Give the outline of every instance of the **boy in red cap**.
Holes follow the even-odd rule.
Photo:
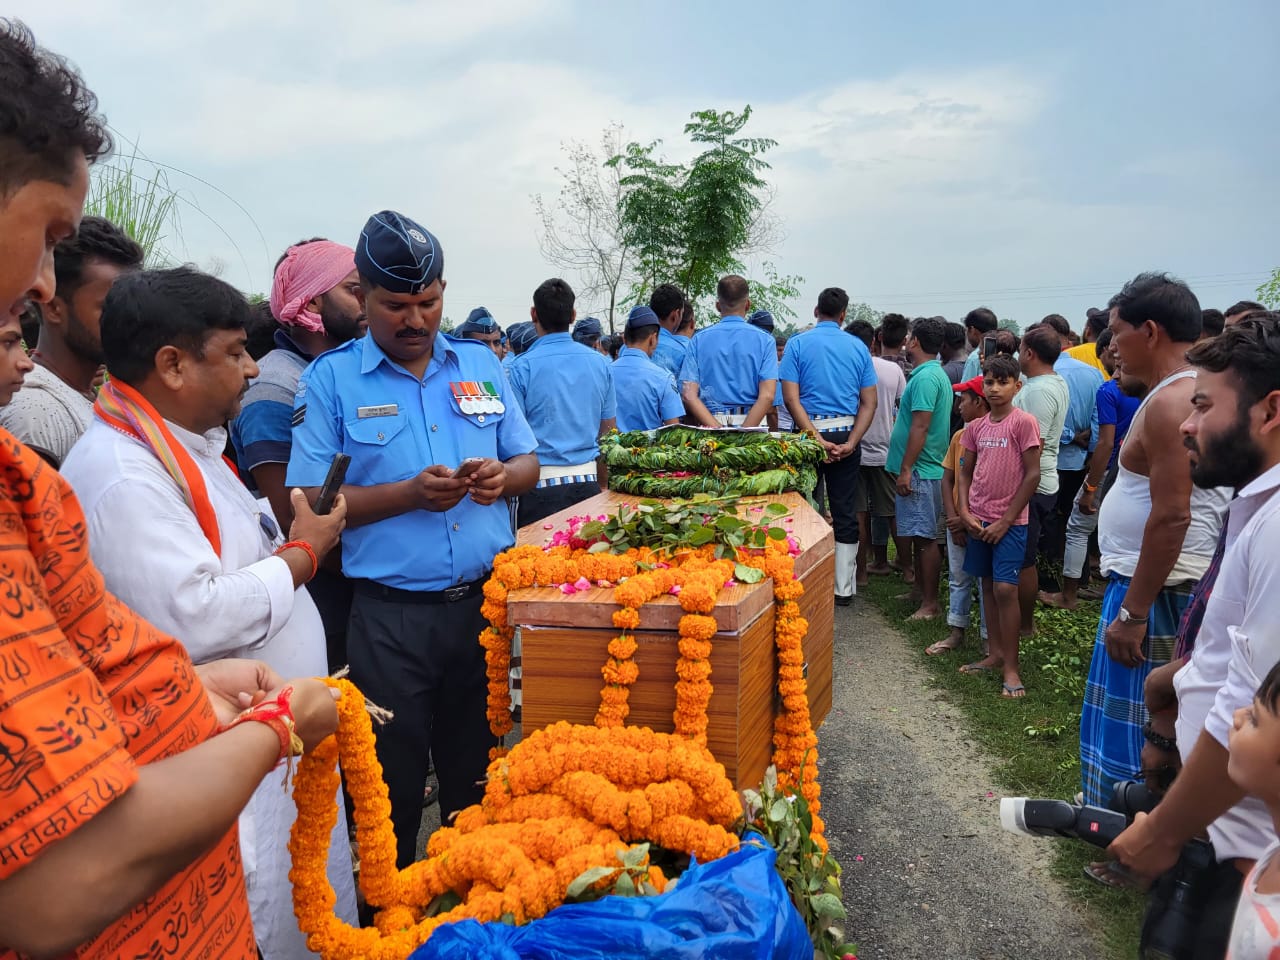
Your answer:
[[[1019,621],[1018,582],[1027,540],[1028,505],[1040,479],[1040,434],[1037,420],[1011,404],[1020,387],[1018,362],[1011,357],[997,355],[984,363],[983,392],[991,412],[986,416],[967,423],[960,442],[965,455],[959,470],[959,512],[966,529],[967,542],[964,569],[972,576],[981,577],[990,649],[987,657],[961,668],[965,673],[983,673],[1003,667],[1003,697],[1020,698],[1026,695],[1018,670]]]
[[[950,598],[947,619],[950,631],[946,639],[932,644],[925,652],[930,655],[938,655],[958,649],[965,640],[976,580],[963,570],[967,539],[965,523],[961,517],[957,477],[965,455],[961,445],[963,428],[954,432],[943,463],[942,496],[947,531],[946,535],[949,572]],[[959,397],[959,414],[965,424],[987,415],[990,409],[985,398],[982,375],[954,385],[953,390]],[[987,628],[984,619],[980,619],[984,656],[987,651]],[[979,601],[981,606],[981,592],[979,588]]]

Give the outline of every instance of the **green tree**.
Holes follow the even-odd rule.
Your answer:
[[[744,271],[740,257],[768,247],[773,227],[767,210],[772,192],[762,174],[770,168],[761,156],[777,144],[769,138],[739,136],[752,115],[749,104],[740,112],[704,110],[693,113],[683,132],[701,151],[688,165],[669,162],[658,153],[662,141],[640,144],[632,141],[606,163],[622,172],[618,182],[623,190],[619,206],[623,236],[636,258],[637,275],[630,299],[639,300],[643,291],[663,282],[677,282],[694,301],[712,293],[720,275]],[[764,281],[753,286],[753,300],[760,304],[781,302],[780,294],[794,288],[797,278],[778,277],[768,265]]]
[[[850,302],[846,312],[846,325],[859,320],[865,321],[878,328],[886,312],[878,310],[863,302]]]
[[[1017,322],[1009,318],[1001,318],[998,323],[998,328],[1009,330],[1016,335],[1021,335],[1021,327]]]
[[[1259,286],[1256,291],[1257,299],[1262,303],[1272,309],[1280,309],[1280,268],[1276,268],[1272,273],[1269,279]]]

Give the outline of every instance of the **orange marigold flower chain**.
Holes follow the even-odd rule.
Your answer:
[[[499,737],[511,729],[507,680],[513,633],[505,607],[510,590],[586,578],[616,582],[614,625],[622,632],[610,642],[596,727],[559,724],[532,733],[508,755],[494,754],[482,803],[465,810],[432,837],[425,860],[397,872],[389,804],[362,695],[346,681],[328,681],[343,690],[338,733],[302,758],[294,786],[298,812],[291,840],[295,909],[310,946],[328,960],[361,957],[402,960],[442,924],[469,917],[488,922],[510,914],[518,923],[537,918],[563,901],[569,883],[587,868],[618,865],[596,886],[607,890],[622,869],[618,854],[634,842],[649,841],[708,861],[738,847],[733,829],[741,813],[739,795],[705,745],[716,599],[735,569],[732,561],[716,560],[709,549],[679,551],[665,566],[643,569],[657,560],[650,550],[632,551],[620,556],[557,548],[517,547],[495,558],[495,573],[485,587],[483,612],[490,625],[479,638],[486,651],[490,729]],[[804,593],[784,544],[772,541],[763,553],[738,557],[773,579],[781,709],[775,719],[773,759],[782,783],[802,793],[814,814],[814,837],[823,848],[816,751],[803,670],[803,641],[808,627],[795,601]],[[639,673],[633,658],[641,605],[666,593],[678,593],[683,611],[679,631],[674,736],[624,725],[629,688]],[[378,912],[372,928],[351,929],[332,914],[335,898],[326,876],[328,838],[335,822],[339,758],[353,803],[361,855],[360,888]],[[461,904],[438,917],[422,918],[426,904],[449,889],[463,898]],[[658,868],[649,867],[649,878],[660,891],[667,881]]]
[[[736,791],[710,753],[687,740],[641,728],[574,727],[564,723],[533,733],[507,756],[491,763],[484,801],[459,813],[452,828],[443,828],[430,840],[427,859],[397,872],[387,792],[376,756],[372,729],[361,693],[346,680],[329,680],[342,691],[338,733],[302,757],[294,788],[298,814],[291,836],[295,913],[312,949],[328,960],[364,957],[380,960],[402,960],[440,925],[467,917],[490,922],[510,914],[519,924],[539,917],[562,902],[570,882],[589,867],[619,865],[600,885],[607,887],[622,869],[618,854],[644,839],[709,861],[737,848],[738,839],[732,828],[741,812]],[[326,874],[328,838],[336,820],[339,758],[354,806],[361,856],[360,889],[377,911],[373,928],[351,928],[333,914],[335,897]],[[422,918],[427,904],[449,889],[463,898],[461,904],[438,917]],[[642,863],[657,890],[665,888],[665,876]]]

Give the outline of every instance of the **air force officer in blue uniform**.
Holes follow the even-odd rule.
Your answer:
[[[625,325],[624,344],[612,369],[617,398],[617,427],[621,432],[655,429],[663,425],[676,423],[685,412],[672,373],[652,360],[659,338],[660,324],[658,315],[648,306],[638,305],[630,311]]]
[[[849,299],[844,290],[832,287],[821,291],[814,313],[817,323],[813,328],[788,339],[780,365],[783,398],[799,432],[816,432],[829,453],[819,470],[826,484],[836,543],[835,602],[842,605],[850,604],[856,589],[856,563],[859,538],[856,495],[860,469],[860,441],[871,423],[877,404],[877,377],[868,349],[862,341],[841,329]]]
[[[393,711],[395,719],[378,731],[377,751],[389,789],[400,868],[413,861],[430,755],[438,773],[441,811],[455,811],[480,800],[492,739],[486,717],[485,654],[480,646],[482,589],[496,554],[514,543],[505,498],[529,490],[539,477],[534,437],[510,393],[497,357],[487,344],[438,335],[443,308],[443,256],[438,241],[423,227],[398,213],[385,211],[370,218],[357,241],[355,258],[369,335],[320,356],[304,372],[296,395],[287,483],[315,497],[336,452],[352,457],[342,491],[349,507],[343,537],[343,571],[355,586],[348,645],[352,679],[371,700]]]

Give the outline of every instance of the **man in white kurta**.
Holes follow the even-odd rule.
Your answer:
[[[178,488],[154,455],[137,441],[95,419],[73,449],[61,470],[81,501],[87,520],[91,554],[112,593],[158,628],[181,640],[197,664],[230,656],[262,659],[282,676],[323,676],[327,670],[324,631],[316,608],[305,588],[295,588],[287,564],[272,553],[283,541],[268,508],[254,499],[222,459],[227,433],[219,428],[201,436],[168,422],[169,431],[187,448],[203,474],[221,533],[222,557],[215,554]],[[283,770],[266,777],[240,819],[241,843],[255,933],[266,958],[310,956],[292,914],[287,843],[295,812],[291,794],[282,786]],[[354,924],[356,917],[355,895],[345,816],[341,812],[331,840],[329,876],[337,894],[338,915]]]
[[[98,415],[72,450],[61,469],[84,507],[92,556],[110,591],[160,629],[181,640],[196,663],[230,657],[259,658],[286,678],[326,674],[325,636],[317,609],[305,588],[297,587],[287,561],[273,552],[284,542],[268,507],[252,498],[222,456],[228,435],[221,427],[197,434],[166,418],[163,424],[190,455],[204,480],[220,536],[219,556],[180,487],[155,453],[139,440],[108,425]],[[255,935],[265,960],[311,957],[292,910],[288,842],[295,808],[281,768],[264,779],[240,819],[241,845]],[[331,838],[328,875],[337,895],[336,915],[356,923],[356,902],[346,822],[339,797],[339,819]],[[112,321],[104,313],[104,330]]]

